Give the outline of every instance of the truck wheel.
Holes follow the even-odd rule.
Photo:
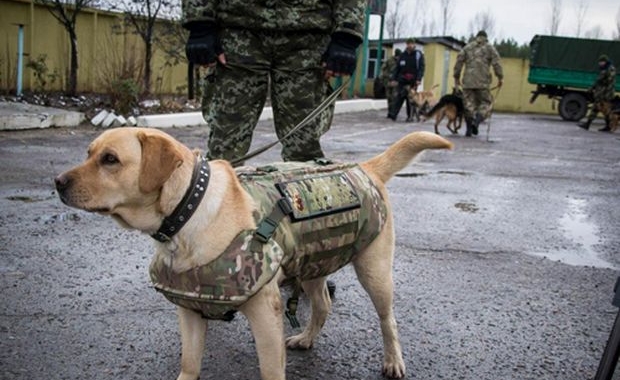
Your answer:
[[[582,94],[574,92],[570,92],[563,96],[560,101],[559,106],[559,113],[561,117],[565,120],[570,121],[577,121],[582,119],[586,115],[588,107],[586,98]]]

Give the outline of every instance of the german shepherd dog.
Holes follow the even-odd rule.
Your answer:
[[[435,122],[434,129],[435,133],[439,135],[438,127],[444,117],[448,117],[448,123],[446,126],[452,134],[458,134],[458,131],[461,127],[464,114],[464,106],[462,96],[462,91],[455,89],[452,94],[447,94],[441,97],[438,103],[423,116],[425,116],[425,120],[434,116],[435,116]]]
[[[605,126],[609,128],[609,132],[615,132],[618,127],[620,123],[620,97],[616,96],[615,98],[610,101],[605,101],[597,103],[597,107],[605,116],[606,122],[608,119],[608,123]]]

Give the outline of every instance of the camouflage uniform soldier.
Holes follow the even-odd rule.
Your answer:
[[[479,124],[490,116],[493,99],[489,89],[492,79],[489,69],[491,65],[498,80],[498,86],[501,86],[503,82],[503,70],[500,61],[500,56],[494,47],[488,41],[486,31],[480,31],[472,42],[468,43],[458,55],[456,63],[454,67],[454,76],[456,87],[461,85],[460,77],[464,64],[465,66],[463,77],[463,98],[465,109],[465,115],[467,127],[466,136],[477,135]]]
[[[275,129],[278,137],[282,137],[322,102],[329,90],[327,79],[331,76],[350,75],[356,66],[356,49],[362,40],[365,0],[307,0],[288,2],[269,0],[183,0],[183,26],[190,31],[185,51],[189,61],[201,65],[210,65],[214,74],[209,77],[203,100],[203,114],[210,127],[207,157],[211,159],[221,158],[231,160],[244,156],[250,148],[253,131],[264,106],[269,88],[273,108]],[[320,136],[330,128],[333,111],[332,107],[303,129],[283,142],[282,157],[285,161],[305,161],[324,156],[319,142]]]
[[[592,94],[594,103],[586,121],[586,122],[578,124],[581,128],[588,130],[593,120],[595,119],[599,112],[599,107],[602,102],[607,102],[613,99],[615,94],[616,74],[615,68],[608,56],[603,54],[599,58],[598,63],[600,71],[596,81],[589,90]],[[599,129],[599,131],[610,131],[610,120],[608,115],[605,115],[605,120],[606,124],[605,128]]]
[[[383,64],[381,68],[381,78],[386,92],[386,96],[388,107],[388,119],[389,117],[389,110],[393,108],[394,99],[397,93],[397,86],[391,82],[390,78],[396,67],[401,51],[400,49],[396,49],[392,58],[386,60]]]

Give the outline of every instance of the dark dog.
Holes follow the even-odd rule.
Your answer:
[[[607,123],[606,127],[609,128],[608,132],[614,132],[618,127],[620,123],[620,97],[616,96],[615,98],[610,101],[599,102],[597,106],[600,111],[604,114]],[[604,131],[608,131],[605,128]]]
[[[434,129],[436,134],[440,134],[438,130],[438,126],[445,116],[448,118],[448,123],[446,126],[450,131],[451,133],[456,134],[461,127],[464,114],[464,107],[462,97],[459,90],[455,90],[452,94],[447,94],[441,97],[439,101],[430,111],[425,114],[425,118],[430,118],[435,116],[435,122]]]

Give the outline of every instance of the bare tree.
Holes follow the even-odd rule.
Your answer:
[[[412,33],[416,35],[424,35],[421,32],[425,24],[428,17],[428,0],[415,0],[412,10],[409,24],[409,28]]]
[[[388,1],[388,9],[385,16],[385,26],[388,39],[389,38],[397,38],[402,36],[404,32],[405,26],[405,13],[403,5],[403,0]]]
[[[153,51],[156,40],[155,29],[157,19],[165,15],[169,16],[177,13],[178,2],[170,0],[121,0],[116,3],[115,8],[123,12],[125,16],[125,22],[133,27],[135,31],[143,41],[145,50],[143,76],[142,81],[143,91],[150,94],[151,88],[152,66]]]
[[[562,0],[551,0],[551,4],[550,27],[550,31],[549,29],[550,34],[554,36],[558,34],[560,24],[562,15]]]
[[[433,13],[429,6],[428,1],[424,0],[417,0],[416,3],[416,8],[414,12],[418,14],[419,26],[415,32],[422,36],[430,36],[436,34],[436,23],[432,14]]]
[[[600,25],[596,25],[584,32],[584,38],[599,39],[603,37],[603,29]]]
[[[452,20],[453,10],[453,0],[441,0],[440,4],[440,8],[442,25],[442,35],[446,36],[449,31],[449,26]]]
[[[488,34],[489,38],[494,34],[495,30],[495,18],[489,10],[477,12],[474,17],[469,23],[469,29],[470,35],[474,36],[478,31],[484,30]]]
[[[436,20],[433,18],[431,18],[430,21],[424,21],[421,31],[421,35],[426,36],[433,36],[438,34],[438,26]]]
[[[84,8],[95,4],[95,0],[34,0],[40,4],[45,5],[54,18],[61,24],[69,35],[70,47],[70,59],[69,76],[66,91],[71,96],[75,95],[77,91],[77,76],[79,64],[78,59],[78,39],[76,31],[77,16]]]
[[[580,37],[584,28],[584,23],[586,15],[589,5],[589,0],[579,0],[577,4],[576,11],[576,37]]]

